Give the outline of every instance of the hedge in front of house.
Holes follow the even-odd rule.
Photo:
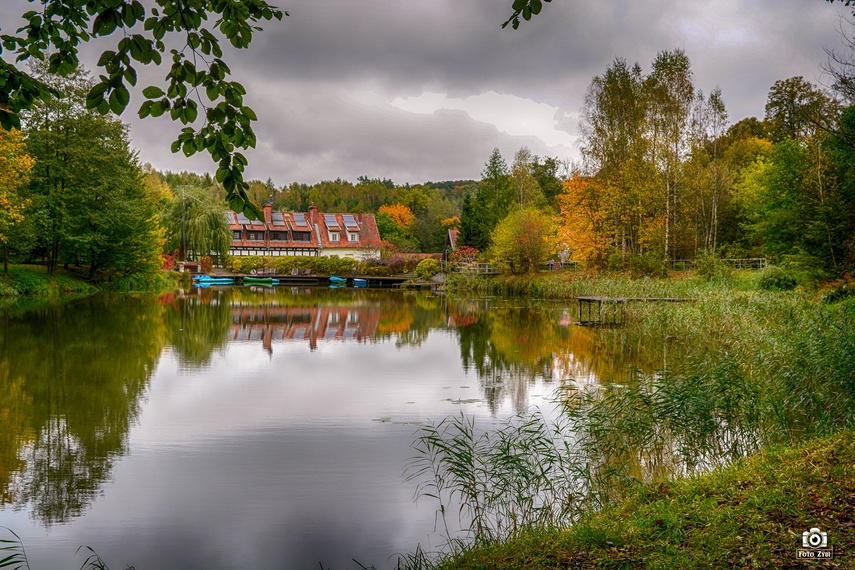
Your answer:
[[[233,256],[228,258],[225,265],[228,270],[237,274],[249,274],[254,270],[259,270],[269,268],[275,268],[278,275],[288,275],[295,268],[302,272],[309,268],[312,274],[323,275],[333,275],[351,273],[357,266],[358,262],[351,258],[343,258],[336,256],[325,257],[317,256],[293,256],[271,257],[254,256],[240,257]]]

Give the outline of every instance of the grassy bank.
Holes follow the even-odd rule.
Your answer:
[[[621,297],[690,297],[706,291],[726,289],[731,290],[755,290],[760,277],[760,271],[733,271],[723,277],[711,280],[697,278],[695,272],[675,272],[668,278],[631,278],[618,274],[602,274],[567,271],[562,272],[544,272],[522,275],[499,275],[491,277],[471,277],[461,274],[451,274],[447,281],[447,289],[453,293],[486,295],[515,296],[544,299],[569,299],[574,297],[595,295]]]
[[[7,303],[26,304],[49,302],[61,299],[89,296],[99,292],[126,293],[139,292],[160,292],[177,289],[189,285],[189,275],[170,271],[163,271],[145,278],[131,277],[107,283],[94,284],[82,278],[78,274],[60,268],[54,275],[49,275],[43,265],[10,265],[8,275],[0,275],[0,299]]]
[[[48,275],[45,267],[37,265],[11,265],[6,276],[0,274],[0,297],[33,297],[50,299],[70,295],[89,295],[99,291],[96,287],[72,275],[61,270],[54,275]]]
[[[623,502],[583,519],[567,530],[530,531],[506,542],[485,545],[440,562],[437,567],[446,570],[577,568],[650,568],[673,569],[759,568],[770,569],[813,567],[848,568],[855,566],[855,433],[846,431],[794,447],[770,449],[725,469],[697,477],[690,477],[636,487]],[[828,533],[829,544],[834,548],[835,560],[823,563],[799,561],[796,556],[804,532],[816,527]]]

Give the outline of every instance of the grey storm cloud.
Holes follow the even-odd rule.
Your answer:
[[[288,4],[273,2],[291,14],[281,22],[267,22],[248,50],[226,52],[235,77],[249,90],[247,101],[257,111],[258,148],[249,152],[248,178],[271,179],[278,185],[366,175],[412,183],[445,179],[478,178],[492,149],[498,147],[508,162],[523,144],[538,156],[577,159],[578,118],[589,83],[618,57],[647,69],[659,51],[682,48],[691,60],[696,87],[707,93],[720,86],[732,123],[749,116],[762,117],[767,93],[775,81],[799,75],[821,85],[821,65],[826,59],[824,48],[838,48],[841,17],[850,15],[841,3],[831,5],[822,0],[616,0],[601,2],[558,0],[545,4],[542,13],[516,30],[499,28],[510,13],[510,0],[411,0],[301,0]],[[139,120],[127,113],[133,140],[142,160],[160,169],[213,171],[213,164],[204,157],[187,158],[168,152],[178,127],[164,120]],[[478,114],[479,96],[489,93],[507,97],[506,117],[514,122],[513,129],[493,115]],[[530,118],[518,103],[526,101],[552,106],[547,121],[532,119],[529,132],[519,126]],[[15,17],[27,3],[3,0],[0,17],[4,31],[17,27]],[[394,101],[417,101],[423,94],[440,94],[447,102],[417,112]],[[146,70],[143,81],[157,82],[166,70]],[[87,48],[87,65],[92,70],[98,49]],[[544,128],[566,136],[562,143],[543,134]]]

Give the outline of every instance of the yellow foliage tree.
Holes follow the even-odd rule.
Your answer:
[[[409,207],[399,203],[381,206],[378,210],[378,213],[388,215],[397,225],[403,229],[408,230],[416,218]]]
[[[34,159],[26,152],[22,132],[15,129],[7,130],[0,129],[0,241],[3,247],[3,256],[4,274],[8,274],[8,246],[12,229],[24,219],[24,211],[29,202],[21,198],[17,193],[17,188],[26,183],[34,164]]]
[[[604,187],[595,180],[577,175],[564,182],[562,192],[558,197],[559,213],[557,217],[558,241],[569,248],[573,260],[586,265],[598,268],[604,267],[610,250],[610,237],[605,228],[607,217],[602,202]]]
[[[443,219],[440,221],[440,225],[445,229],[460,229],[461,221],[457,215],[452,217]]]

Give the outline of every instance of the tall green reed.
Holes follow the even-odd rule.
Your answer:
[[[480,543],[511,537],[531,528],[554,528],[566,526],[578,514],[584,491],[573,446],[561,426],[546,419],[540,411],[516,416],[495,430],[481,430],[472,417],[454,416],[423,427],[413,446],[416,454],[407,469],[409,479],[417,482],[417,497],[435,499],[451,552],[463,549],[471,542]],[[458,535],[452,529],[457,525],[450,523],[451,505],[457,505],[458,523],[464,524],[464,534]]]
[[[9,533],[15,538],[0,538],[0,569],[19,570],[30,570],[30,565],[24,548],[22,539],[13,531],[7,527],[0,527]],[[89,554],[80,567],[80,570],[109,570],[109,568],[100,556],[89,546],[82,546],[78,548],[77,553],[88,551]],[[134,570],[134,566],[128,566],[125,570]]]

